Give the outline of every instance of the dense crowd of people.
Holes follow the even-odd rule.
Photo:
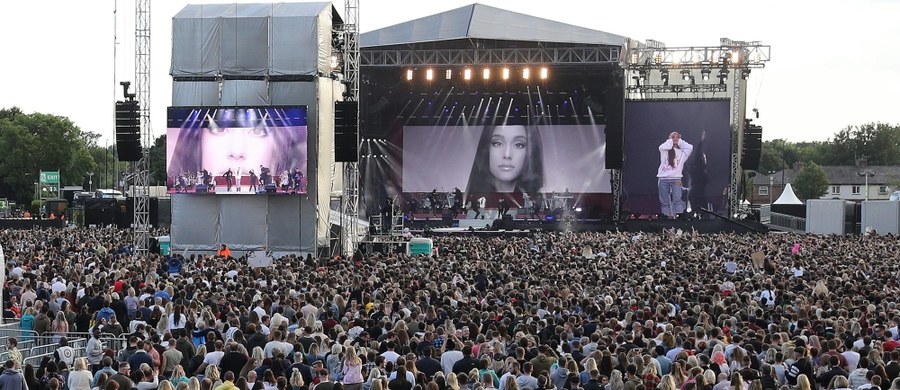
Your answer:
[[[107,229],[0,231],[7,264],[3,316],[21,326],[17,337],[6,337],[5,370],[0,377],[0,390],[160,389],[165,390],[648,390],[869,389],[900,390],[900,308],[897,304],[900,288],[897,237],[849,236],[697,234],[679,231],[660,233],[535,233],[526,237],[435,237],[436,255],[413,257],[397,254],[358,255],[348,259],[285,256],[269,267],[250,268],[245,259],[214,255],[133,256],[126,231]],[[48,338],[60,346],[38,363],[26,363],[16,345],[30,338]],[[70,338],[89,337],[83,350],[70,347]],[[111,336],[127,340],[120,348],[109,342]]]

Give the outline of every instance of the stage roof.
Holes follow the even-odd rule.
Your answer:
[[[594,30],[480,4],[472,4],[466,6],[361,34],[361,48],[368,48],[452,40],[473,39],[548,42],[593,45],[624,46],[626,37],[601,31]]]

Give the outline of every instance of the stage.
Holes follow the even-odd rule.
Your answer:
[[[716,218],[714,219],[677,220],[625,220],[617,223],[609,220],[567,219],[557,221],[535,220],[477,220],[481,227],[468,224],[469,220],[430,220],[406,221],[405,225],[413,234],[436,235],[494,235],[527,234],[538,231],[557,232],[613,232],[617,231],[638,232],[661,232],[673,229],[680,229],[685,232],[696,231],[701,234],[722,233],[764,233],[768,231],[767,227],[757,222],[745,221],[732,221]]]
[[[12,218],[4,218],[0,220],[0,229],[25,230],[49,228],[60,228],[64,227],[65,223],[63,220],[56,219],[52,220],[46,219],[34,219]]]

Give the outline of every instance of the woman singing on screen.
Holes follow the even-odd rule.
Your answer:
[[[182,125],[176,139],[169,142],[176,142],[169,164],[169,177],[183,171],[207,170],[214,176],[221,176],[230,169],[237,174],[238,192],[240,188],[240,172],[246,172],[261,165],[280,171],[299,166],[306,167],[306,126],[277,126],[270,114],[271,109],[264,110],[250,109],[217,109],[214,119],[206,109],[197,109],[192,112]]]
[[[531,126],[515,125],[489,125],[484,128],[478,144],[467,188],[467,193],[500,193],[523,192],[531,193],[539,191],[543,185],[544,178],[543,165],[543,155],[540,135],[537,129]]]

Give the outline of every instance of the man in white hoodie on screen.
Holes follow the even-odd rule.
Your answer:
[[[687,142],[681,139],[680,133],[676,132],[672,132],[667,140],[659,146],[660,158],[660,164],[657,175],[658,181],[659,198],[661,205],[661,214],[669,218],[674,219],[677,215],[685,210],[685,204],[682,197],[682,174],[684,165],[691,153],[693,146]]]

